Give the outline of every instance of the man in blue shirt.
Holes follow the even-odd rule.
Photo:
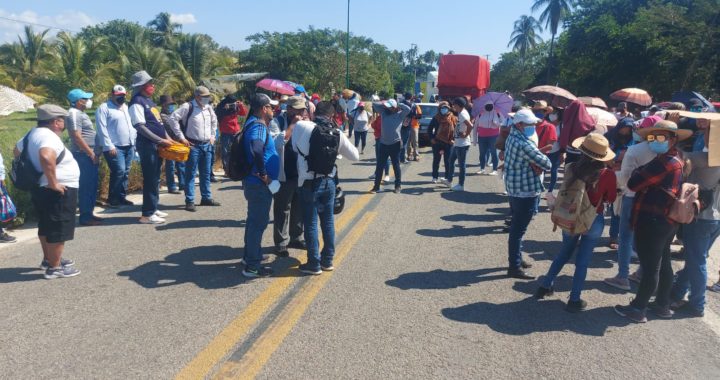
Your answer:
[[[269,134],[268,126],[274,115],[273,109],[278,105],[277,101],[271,100],[266,94],[257,94],[250,100],[251,110],[250,115],[245,124],[243,142],[247,162],[253,162],[249,175],[243,179],[244,196],[248,202],[244,241],[245,245],[243,262],[246,264],[242,274],[248,278],[267,277],[273,274],[272,269],[261,265],[262,258],[261,243],[263,234],[269,222],[269,214],[273,198],[269,185],[278,180],[280,164],[274,141]]]

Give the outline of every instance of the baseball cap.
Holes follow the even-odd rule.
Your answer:
[[[123,95],[127,94],[126,88],[121,85],[115,85],[112,90],[112,94],[115,95]]]
[[[286,103],[288,107],[288,108],[299,109],[305,109],[306,107],[306,100],[301,96],[291,96],[293,97],[289,97]]]
[[[62,117],[67,117],[68,113],[65,109],[57,105],[51,104],[45,104],[37,107],[37,121],[44,121],[51,120]]]
[[[93,97],[93,93],[89,93],[82,90],[82,89],[77,88],[72,90],[68,93],[67,97],[70,103],[73,105],[79,100],[84,99],[90,99]]]
[[[256,93],[252,98],[250,102],[250,106],[253,108],[260,108],[265,106],[269,104],[273,106],[277,106],[279,103],[278,101],[270,99],[268,95],[260,93]]]
[[[384,106],[388,108],[393,108],[397,107],[397,101],[394,99],[389,99],[383,103]]]
[[[513,123],[517,124],[521,122],[525,124],[534,125],[542,119],[537,118],[530,109],[525,108],[516,112],[513,118]]]

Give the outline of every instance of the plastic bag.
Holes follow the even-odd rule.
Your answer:
[[[0,185],[0,222],[8,222],[13,220],[17,215],[17,211],[15,206],[10,198],[7,190],[4,185]]]

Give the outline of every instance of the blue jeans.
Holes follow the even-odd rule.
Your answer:
[[[551,162],[550,181],[548,188],[548,192],[552,192],[556,186],[558,177],[558,172],[560,165],[560,160],[562,153],[559,151],[556,152],[547,154],[547,155]]]
[[[378,189],[382,179],[383,167],[386,166],[386,162],[389,157],[391,160],[395,176],[395,187],[401,186],[401,177],[400,158],[402,153],[401,146],[401,142],[397,142],[391,145],[386,145],[379,142],[377,142],[378,148],[378,158],[376,161],[376,174],[374,187]]]
[[[622,203],[622,207],[619,224],[618,257],[618,266],[619,268],[618,277],[625,279],[627,279],[629,275],[629,269],[632,253],[634,237],[634,233],[631,226],[631,219],[634,197],[623,196]]]
[[[212,199],[210,180],[212,169],[213,151],[213,147],[209,142],[190,146],[190,152],[188,160],[185,165],[185,203],[194,203],[195,195],[195,173],[199,170],[200,189],[202,200],[207,200]]]
[[[270,212],[273,196],[266,185],[243,181],[243,189],[245,198],[248,202],[247,207],[247,214],[244,238],[244,260],[248,269],[259,269],[262,259],[262,253],[261,246],[263,234],[268,225],[270,217]]]
[[[710,220],[696,220],[693,222],[683,226],[683,240],[686,258],[684,268],[678,272],[672,291],[672,299],[677,300],[682,300],[689,290],[689,305],[694,309],[698,311],[704,311],[705,303],[705,297],[707,278],[707,259],[710,249],[717,238],[720,234],[720,221]]]
[[[401,127],[401,144],[402,142],[401,148],[399,154],[399,158],[401,162],[404,162],[406,157],[405,156],[405,152],[407,151],[407,147],[409,140],[411,127],[407,126],[409,127]]]
[[[128,181],[132,160],[135,152],[133,146],[116,146],[116,154],[113,158],[107,151],[103,154],[110,170],[108,203],[113,204],[119,204],[119,202],[125,199],[127,195]]]
[[[611,203],[608,209],[610,215],[610,223],[609,236],[612,241],[616,241],[618,240],[620,225],[620,216],[615,214],[614,206]]]
[[[480,158],[480,168],[484,170],[488,162],[488,155],[492,159],[493,171],[496,171],[498,167],[498,156],[497,151],[495,148],[495,144],[498,136],[491,136],[487,137],[478,137],[478,142]]]
[[[98,186],[98,175],[99,165],[92,160],[88,155],[83,152],[73,152],[73,155],[78,164],[80,170],[80,174],[78,194],[78,207],[80,211],[79,222],[84,223],[90,222],[93,216],[93,212],[97,198]]]
[[[233,140],[234,135],[230,134],[222,133],[220,137],[221,147],[221,156],[223,168],[227,173],[228,161],[230,156],[230,152]]]
[[[521,251],[522,239],[527,230],[529,224],[534,216],[539,196],[524,198],[511,196],[509,198],[512,214],[512,222],[510,228],[508,242],[508,250],[509,270],[520,270],[521,266]]]
[[[437,140],[432,146],[433,157],[432,168],[432,178],[439,178],[439,168],[441,156],[443,160],[445,172],[445,178],[449,170],[450,164],[449,162],[450,158],[450,154],[452,149],[452,145]]]
[[[305,240],[307,244],[307,266],[313,269],[319,269],[321,265],[325,267],[332,266],[335,250],[334,204],[336,188],[336,184],[333,178],[324,177],[313,180],[306,180],[304,184],[300,189],[300,194],[302,201]],[[323,251],[319,253],[318,229],[318,218],[323,237]]]
[[[159,155],[157,149],[157,145],[143,138],[138,138],[137,143],[137,149],[140,157],[143,179],[143,195],[142,216],[147,217],[151,216],[158,210],[160,177],[161,173],[162,159]]]
[[[185,162],[166,160],[165,163],[165,171],[166,183],[169,190],[185,190]],[[177,175],[178,180],[176,184],[175,180],[175,175]]]
[[[462,186],[464,186],[466,171],[466,159],[469,146],[462,147],[454,146],[451,151],[449,162],[449,167],[446,173],[446,178],[448,182],[452,182],[454,174],[455,165],[455,161],[458,161],[459,171],[458,183]]]
[[[366,145],[367,131],[362,132],[356,131],[355,132],[355,147],[357,148],[360,143],[362,143],[361,146],[361,151],[364,151]]]
[[[380,154],[380,144],[379,140],[375,140],[375,147],[376,161],[379,160]],[[389,175],[389,169],[391,161],[389,157],[385,160],[385,164],[384,173],[385,175]]]
[[[570,301],[579,301],[581,293],[587,273],[588,266],[592,256],[592,253],[598,242],[602,234],[604,226],[604,216],[599,213],[588,231],[581,235],[571,235],[564,231],[562,234],[563,240],[560,252],[554,259],[548,272],[543,280],[542,286],[546,288],[552,287],[554,281],[559,273],[572,256],[577,247],[578,252],[575,261],[575,272],[573,278],[573,282],[572,289],[570,293]]]

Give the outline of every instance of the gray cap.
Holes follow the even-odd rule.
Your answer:
[[[306,107],[306,101],[304,97],[300,96],[291,96],[293,97],[289,97],[286,103],[289,108],[296,109],[305,109]]]
[[[207,87],[203,86],[199,86],[195,88],[194,93],[195,96],[205,97],[211,95],[209,90]]]
[[[37,121],[47,121],[62,117],[67,117],[69,114],[65,109],[57,105],[51,104],[45,104],[37,107]]]
[[[154,79],[145,71],[144,70],[140,71],[139,71],[132,75],[131,79],[132,87],[138,87],[144,85]]]

